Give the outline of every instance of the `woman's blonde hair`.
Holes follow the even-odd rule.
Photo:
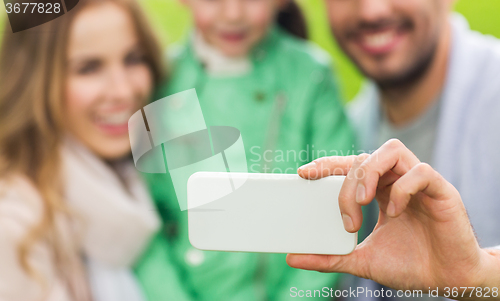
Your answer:
[[[19,246],[19,255],[21,266],[31,275],[39,279],[37,272],[28,264],[28,255],[35,242],[41,239],[50,239],[57,257],[58,247],[54,224],[56,214],[68,214],[62,195],[62,180],[59,173],[60,167],[59,149],[64,129],[63,101],[69,33],[73,21],[80,11],[90,5],[113,2],[123,7],[129,12],[144,50],[146,59],[151,69],[155,84],[159,84],[162,79],[162,65],[160,47],[138,3],[134,0],[80,0],[76,7],[57,19],[33,28],[15,33],[6,32],[2,41],[0,55],[0,178],[4,179],[17,174],[27,176],[37,188],[43,200],[43,216],[40,222],[30,230]],[[8,23],[5,28],[9,28]]]

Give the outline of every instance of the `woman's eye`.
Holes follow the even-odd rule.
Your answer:
[[[96,60],[92,60],[85,63],[78,68],[77,73],[81,75],[85,75],[94,73],[98,71],[101,66],[101,64],[100,62]]]
[[[130,53],[125,57],[124,61],[126,65],[133,65],[142,64],[146,62],[145,57],[142,53],[138,53],[134,52],[135,53]]]

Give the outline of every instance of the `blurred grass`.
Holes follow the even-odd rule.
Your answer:
[[[310,39],[330,53],[334,59],[334,67],[338,74],[345,100],[351,99],[357,93],[363,78],[350,62],[339,49],[330,33],[324,6],[324,0],[297,0],[303,9],[305,15],[308,22]],[[189,13],[179,0],[139,0],[143,5],[164,46],[181,41],[191,26],[191,18]],[[471,28],[486,34],[491,34],[500,38],[500,20],[499,16],[500,8],[500,0],[459,0],[455,6],[455,10],[461,13],[469,20]],[[6,15],[4,8],[0,14],[0,33],[3,33]],[[430,0],[433,1],[442,1],[440,0]]]

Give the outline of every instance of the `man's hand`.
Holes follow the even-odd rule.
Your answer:
[[[493,251],[486,251],[480,248],[474,234],[465,209],[458,191],[428,164],[422,163],[399,140],[390,140],[371,155],[364,154],[359,156],[322,158],[302,167],[298,171],[299,175],[306,179],[316,179],[334,174],[347,176],[338,198],[345,228],[349,232],[359,231],[363,220],[361,206],[369,204],[375,197],[380,209],[378,222],[374,230],[351,254],[342,256],[330,255],[304,255],[288,254],[287,261],[289,265],[296,268],[326,272],[335,272],[348,273],[361,277],[370,279],[395,289],[422,289],[425,293],[429,288],[462,287],[485,287],[489,285],[500,286],[500,263]]]

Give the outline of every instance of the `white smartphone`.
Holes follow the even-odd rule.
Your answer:
[[[302,179],[297,175],[281,174],[234,173],[220,172],[197,172],[188,179],[188,222],[190,243],[196,248],[203,250],[280,253],[345,255],[351,253],[357,245],[357,233],[349,233],[344,228],[339,208],[338,197],[345,176],[333,176],[311,181]]]

